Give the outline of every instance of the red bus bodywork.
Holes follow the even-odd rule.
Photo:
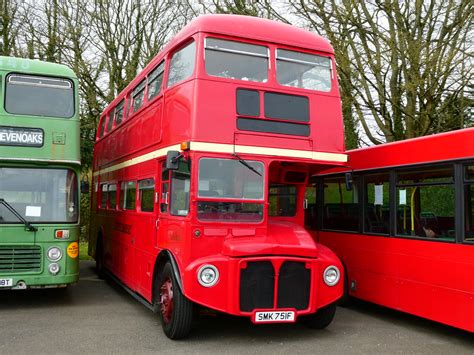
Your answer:
[[[359,224],[357,229],[352,231],[337,231],[344,228],[344,219],[340,219],[341,227],[324,228],[324,221],[318,232],[319,242],[334,250],[344,263],[349,295],[372,302],[473,332],[474,327],[474,252],[471,172],[474,156],[474,129],[466,129],[452,132],[349,151],[349,159],[354,178],[358,178],[359,201]],[[380,174],[391,174],[390,184],[401,184],[403,174],[414,173],[428,175],[441,168],[452,173],[450,179],[439,183],[434,180],[418,185],[418,189],[448,186],[452,193],[446,204],[452,207],[450,217],[425,213],[421,219],[432,219],[445,229],[446,235],[432,238],[417,231],[419,221],[415,217],[411,235],[403,234],[396,218],[397,198],[387,209],[392,214],[385,233],[368,233],[367,211],[362,214],[363,205],[360,201],[366,201],[367,210],[371,209],[363,179]],[[428,210],[439,210],[439,206],[430,205],[427,199],[422,200]],[[327,218],[327,210],[321,200],[322,219]],[[390,199],[396,197],[395,188],[391,186]],[[330,180],[323,179],[321,185]],[[436,204],[445,203],[437,199]]]
[[[330,287],[323,280],[323,272],[332,265],[342,270],[340,261],[329,249],[316,243],[304,227],[303,201],[308,177],[324,169],[345,164],[343,127],[333,51],[325,39],[295,27],[257,18],[237,16],[211,15],[199,17],[184,28],[102,113],[94,151],[92,209],[89,253],[97,259],[96,249],[100,243],[104,266],[129,289],[152,305],[159,307],[157,284],[165,262],[171,263],[181,290],[185,297],[196,304],[234,315],[253,317],[254,312],[262,310],[292,310],[296,316],[310,315],[338,300],[343,292],[342,281]],[[263,166],[264,196],[260,199],[245,201],[264,207],[260,221],[238,221],[217,219],[218,209],[227,204],[232,205],[236,199],[199,196],[199,164],[204,159],[256,161]],[[237,129],[236,122],[241,118],[249,118],[248,114],[238,114],[236,107],[236,93],[240,89],[258,98],[259,115],[253,115],[252,120],[264,121],[265,100],[275,94],[291,101],[295,97],[309,103],[308,122],[303,123],[309,128],[308,135],[301,136]],[[206,73],[204,41],[210,38],[268,47],[268,78],[261,82],[212,76]],[[326,92],[280,85],[275,77],[276,48],[323,56],[330,59],[331,89]],[[167,151],[180,151],[184,162],[190,162],[189,210],[180,210],[173,216],[168,209],[168,193],[172,178],[163,173]],[[172,55],[194,40],[196,53],[193,73],[189,77],[170,87],[166,86]],[[296,208],[293,216],[269,216],[269,186],[273,184],[282,185],[291,184],[296,192]],[[123,207],[121,182],[136,182],[144,179],[153,180],[153,211],[140,211],[140,193],[128,210]],[[133,97],[146,77],[151,82],[151,73],[164,61],[163,84],[160,94],[148,101],[149,85],[145,85],[144,103],[133,113]],[[252,291],[259,288],[260,267],[269,273],[272,280],[271,290],[254,292],[273,292],[274,298],[268,307],[261,307],[252,297]],[[292,273],[309,273],[310,282],[302,292],[308,304],[291,301],[291,282],[285,282],[284,278],[292,279]],[[212,287],[204,287],[198,282],[197,275],[201,266],[213,264],[219,271],[219,281]],[[120,123],[106,121],[123,101],[125,114]],[[198,205],[202,202],[211,206],[215,203],[215,211],[198,213]],[[112,197],[104,197],[103,191],[111,184],[116,186]],[[242,306],[242,297],[248,297],[258,305]],[[242,274],[249,276],[247,289],[242,289]],[[275,125],[281,123],[298,124],[290,119],[277,119]],[[249,265],[256,268],[252,277]]]

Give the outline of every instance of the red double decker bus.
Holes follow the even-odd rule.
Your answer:
[[[96,260],[98,273],[109,272],[134,296],[160,314],[165,334],[174,340],[189,334],[195,304],[232,315],[250,317],[254,323],[293,322],[300,318],[313,328],[326,327],[333,319],[336,301],[343,295],[342,270],[340,261],[329,249],[316,243],[304,227],[305,188],[310,176],[329,167],[345,165],[342,116],[332,48],[324,38],[291,26],[258,18],[224,15],[200,16],[184,28],[102,113],[96,139],[93,169],[92,219],[89,252]]]
[[[466,129],[453,132],[402,141],[348,152],[353,179],[353,187],[350,191],[345,188],[346,178],[343,173],[329,174],[318,177],[314,183],[319,189],[320,212],[313,222],[318,225],[319,242],[331,248],[341,258],[346,269],[346,280],[348,295],[470,331],[474,333],[474,129]]]

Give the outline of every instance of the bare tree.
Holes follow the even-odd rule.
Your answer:
[[[468,84],[472,80],[473,68],[462,63],[472,62],[472,44],[468,38],[472,36],[474,4],[468,0],[398,2],[386,0],[356,1],[317,0],[313,1],[292,0],[294,13],[328,36],[336,50],[340,71],[343,96],[349,95],[352,109],[370,141],[374,144],[418,136],[454,128],[446,123],[447,105],[460,98]]]

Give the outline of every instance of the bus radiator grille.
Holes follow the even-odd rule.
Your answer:
[[[41,248],[38,246],[0,246],[0,274],[4,273],[25,272],[37,272],[41,271]]]
[[[286,261],[280,268],[278,283],[278,308],[294,308],[298,310],[302,310],[307,308],[309,303],[311,278],[311,271],[305,267],[305,263],[290,261]]]
[[[275,280],[275,272],[273,264],[269,261],[260,261],[256,262],[248,262],[247,267],[241,270],[240,277],[240,309],[244,312],[250,312],[256,309],[291,308],[302,310],[308,308],[309,303],[311,279],[311,272],[303,262],[287,261],[282,264],[278,276],[278,284],[277,305],[274,304]]]
[[[273,266],[270,261],[259,261],[257,262],[248,262],[247,268],[241,270],[240,277],[240,311],[249,312],[255,309],[268,309],[273,308],[274,296],[274,284],[275,274]]]

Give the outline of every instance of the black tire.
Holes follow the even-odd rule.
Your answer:
[[[191,330],[193,319],[193,304],[182,293],[179,287],[173,272],[172,267],[170,262],[166,262],[163,268],[155,289],[155,304],[157,304],[164,332],[168,338],[175,340],[182,339],[188,336]]]
[[[104,255],[102,238],[100,236],[97,241],[96,251],[95,255],[96,265],[96,272],[98,276],[100,279],[104,279],[105,277]]]
[[[305,316],[302,318],[302,322],[308,327],[314,329],[322,329],[327,327],[332,321],[334,317],[336,310],[336,303],[333,303],[318,310],[316,313]]]

